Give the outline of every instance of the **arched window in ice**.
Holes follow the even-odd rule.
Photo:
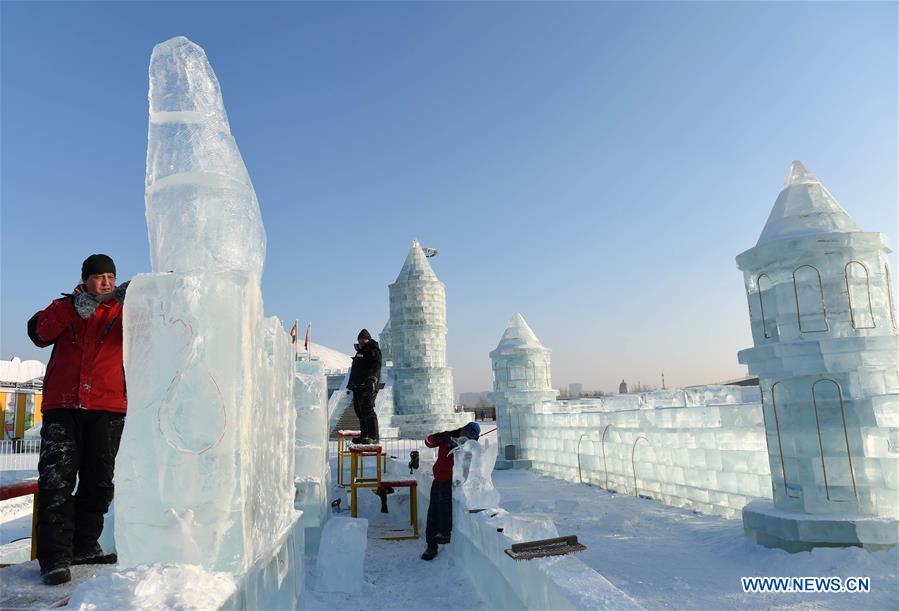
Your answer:
[[[841,387],[835,380],[827,378],[816,381],[812,386],[812,397],[816,421],[826,498],[830,501],[846,502],[858,497],[856,482],[853,466]]]
[[[824,299],[823,286],[820,273],[817,268],[810,265],[803,265],[794,270],[793,275],[794,292],[797,310],[797,319],[800,332],[823,332],[828,330],[827,315]]]
[[[760,313],[764,338],[768,339],[778,337],[778,328],[776,322],[776,298],[773,283],[767,275],[763,273],[758,276],[756,282],[758,294]]]
[[[888,299],[889,311],[892,327],[895,331],[897,329],[897,325],[895,312],[892,293],[891,278],[888,264],[884,263],[884,269]]]
[[[844,267],[844,273],[849,304],[850,316],[853,328],[858,329],[867,329],[876,327],[875,323],[870,291],[870,282],[868,268],[862,263],[858,261],[851,261]]]
[[[778,452],[783,478],[785,495],[790,498],[800,498],[798,491],[802,488],[797,484],[791,485],[787,473],[786,463],[783,452],[783,448],[780,425],[780,417],[777,406],[778,388],[783,382],[775,382],[772,386],[770,391],[771,401],[771,405],[775,427],[774,431],[776,438],[778,448]],[[764,409],[764,395],[763,398],[763,417],[766,421],[766,429],[770,434],[770,430],[768,427]]]

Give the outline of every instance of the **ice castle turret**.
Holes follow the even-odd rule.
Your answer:
[[[418,437],[436,431],[455,428],[469,421],[471,415],[454,411],[452,372],[446,361],[446,300],[444,284],[439,281],[427,260],[425,253],[417,240],[413,240],[405,262],[395,282],[389,286],[390,316],[387,328],[389,356],[393,363],[393,414],[390,425],[399,428],[402,437]]]
[[[739,352],[739,359],[760,379],[774,501],[755,501],[742,510],[745,533],[764,545],[794,551],[819,546],[848,545],[880,546],[897,544],[899,505],[899,378],[896,361],[899,347],[885,235],[861,230],[823,185],[801,162],[795,160],[756,246],[737,256],[737,266],[744,272],[754,347]]]
[[[493,391],[489,396],[495,405],[500,447],[506,458],[497,461],[496,469],[529,466],[525,456],[518,456],[521,445],[520,417],[522,413],[531,413],[542,403],[556,398],[556,393],[551,384],[551,374],[550,349],[543,346],[520,313],[516,313],[510,321],[496,349],[490,352],[494,377]]]

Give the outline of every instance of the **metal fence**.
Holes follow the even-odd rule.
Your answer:
[[[19,470],[37,470],[41,441],[40,439],[17,439],[15,440],[6,440],[0,441],[0,471]]]
[[[392,458],[404,463],[409,461],[411,451],[416,450],[421,451],[426,449],[430,450],[425,444],[423,439],[386,439],[382,438],[378,443],[383,446],[385,452],[388,458]],[[497,443],[497,435],[495,423],[486,422],[481,424],[482,428],[487,430],[481,437],[490,439],[492,443]],[[329,440],[329,458],[336,458],[337,454],[337,440]]]

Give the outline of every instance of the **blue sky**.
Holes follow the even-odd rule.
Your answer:
[[[613,390],[620,379],[658,384],[661,371],[671,386],[711,382],[742,375],[735,351],[751,345],[745,294],[734,256],[755,244],[792,159],[802,159],[862,227],[897,237],[897,15],[896,3],[92,3],[2,3],[0,272],[0,357],[49,358],[25,337],[25,320],[78,280],[81,260],[93,251],[114,256],[121,280],[150,269],[143,199],[147,126],[147,65],[154,43],[184,34],[205,48],[221,83],[232,129],[257,190],[269,240],[263,290],[267,312],[288,321],[313,321],[315,341],[348,352],[361,326],[378,333],[388,317],[387,286],[396,278],[413,235],[441,252],[432,264],[448,288],[449,364],[455,369],[457,392],[490,388],[489,357],[513,312],[520,311],[553,354],[554,383]]]

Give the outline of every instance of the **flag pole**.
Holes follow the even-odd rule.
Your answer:
[[[308,324],[307,337],[306,347],[307,355],[307,359],[311,361],[311,333],[312,325],[311,320]]]
[[[294,336],[293,340],[295,355],[295,361],[298,361],[298,337]],[[298,319],[295,319],[295,324],[294,328],[296,329],[297,336],[298,334]]]

